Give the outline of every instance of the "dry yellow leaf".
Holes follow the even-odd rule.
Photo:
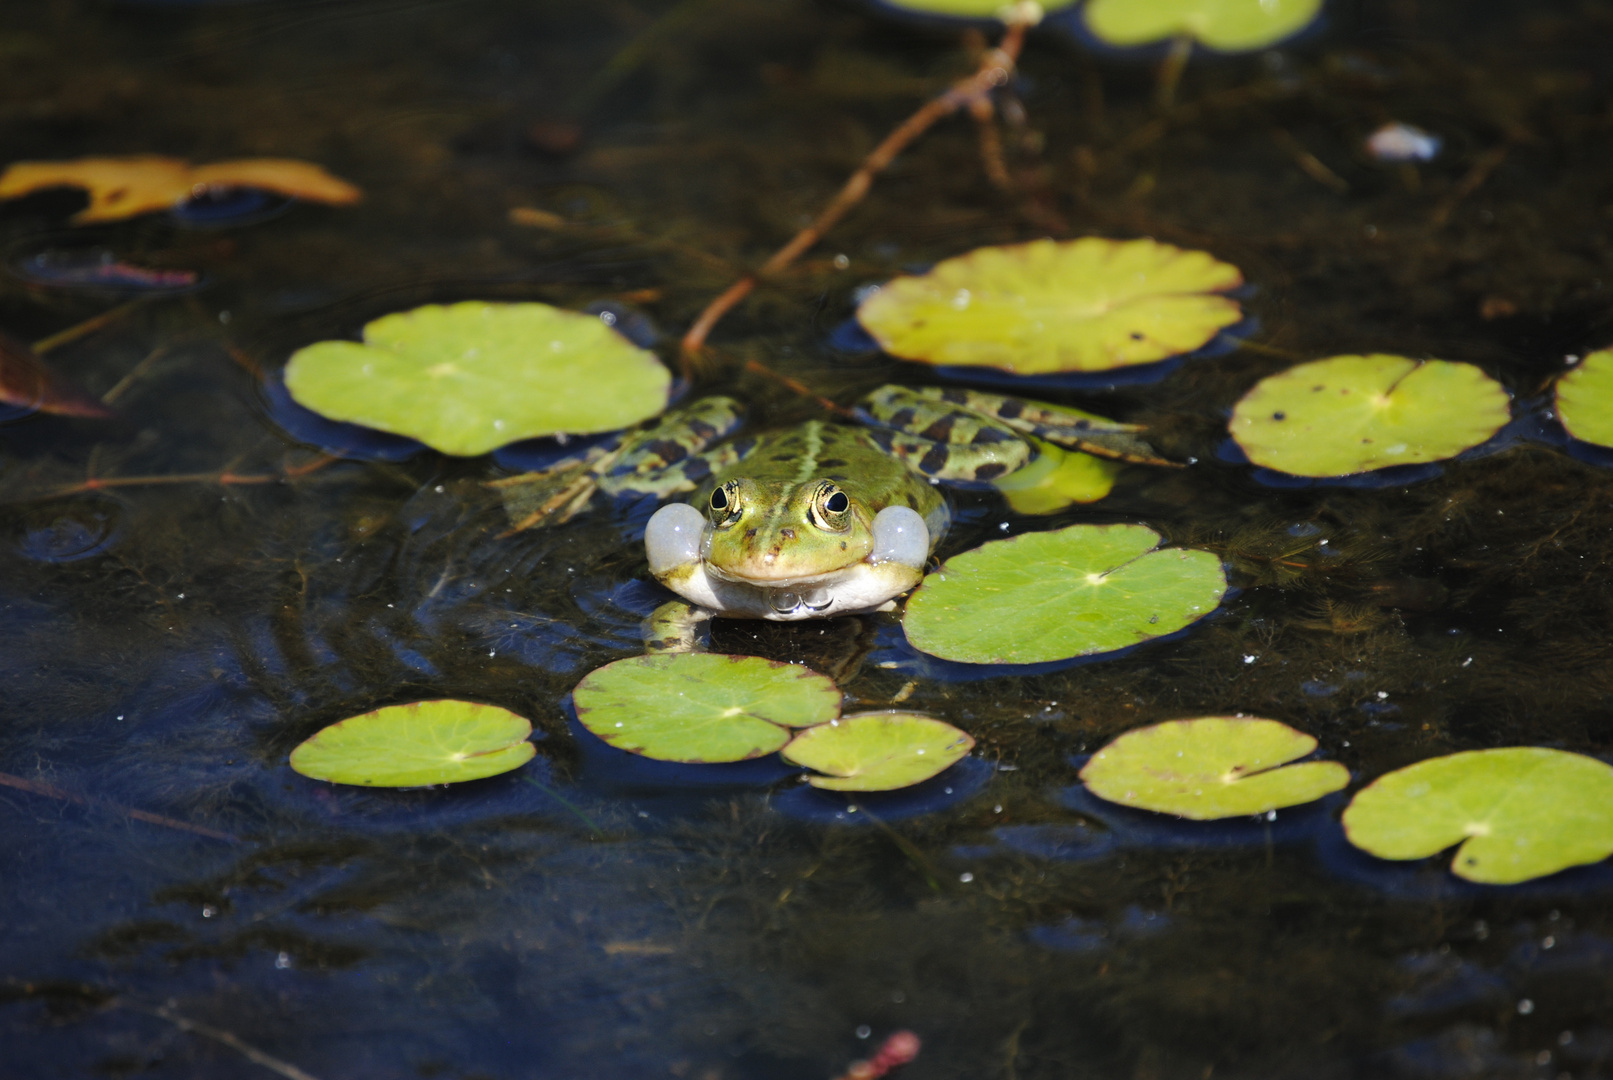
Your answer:
[[[125,219],[144,213],[167,210],[208,188],[246,187],[266,190],[289,197],[334,204],[349,204],[360,200],[362,191],[314,164],[298,160],[266,158],[240,159],[193,166],[183,160],[153,155],[89,158],[57,162],[17,162],[0,174],[0,200],[20,197],[45,188],[64,186],[82,187],[90,193],[90,205],[71,219],[77,225]]]

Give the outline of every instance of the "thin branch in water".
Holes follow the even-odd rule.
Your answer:
[[[171,347],[171,343],[162,343],[154,348],[110,389],[101,396],[102,404],[111,405],[135,382],[144,375],[155,362],[169,352]]]
[[[1495,170],[1504,162],[1516,140],[1515,135],[1508,138],[1482,155],[1450,194],[1437,205],[1431,216],[1431,225],[1437,228],[1446,224],[1459,204],[1484,184]]]
[[[317,1080],[317,1078],[293,1064],[254,1047],[231,1032],[179,1015],[166,1006],[147,1006],[119,999],[114,999],[108,1004],[163,1019],[184,1032],[201,1036],[233,1049],[248,1060],[289,1080]]]
[[[137,809],[125,807],[105,800],[80,795],[54,785],[0,772],[0,784],[33,794],[79,805],[121,814],[140,821],[232,843],[241,842],[235,835]]]
[[[1283,128],[1272,128],[1272,136],[1275,142],[1292,157],[1301,170],[1320,183],[1341,194],[1349,193],[1350,184],[1309,151],[1293,136]]]
[[[742,277],[711,302],[693,323],[680,344],[685,368],[693,367],[709,335],[718,322],[752,292],[759,281],[783,270],[820,241],[822,237],[865,197],[874,179],[905,149],[935,123],[988,96],[993,89],[1006,83],[1015,67],[1030,21],[1010,22],[998,47],[987,52],[974,74],[959,81],[942,94],[923,105],[876,146],[819,215],[753,273]]]
[[[92,333],[120,319],[151,299],[147,296],[134,299],[112,308],[98,315],[34,342],[31,347],[35,353],[42,354]]]
[[[1184,34],[1173,39],[1169,50],[1158,69],[1156,88],[1156,105],[1162,110],[1169,110],[1174,106],[1175,93],[1193,49],[1193,38]]]
[[[775,371],[759,361],[753,359],[746,362],[745,370],[777,381],[798,395],[808,398],[829,412],[849,418],[856,418],[855,411],[818,394],[799,380]]]

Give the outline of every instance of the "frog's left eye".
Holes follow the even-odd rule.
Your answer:
[[[826,482],[820,486],[814,496],[812,507],[813,523],[819,527],[836,532],[843,531],[848,527],[850,518],[850,500],[846,493],[834,485]]]

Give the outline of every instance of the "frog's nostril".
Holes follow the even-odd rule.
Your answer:
[[[790,540],[796,539],[796,533],[794,529],[790,528],[781,528],[780,534],[783,539]]]

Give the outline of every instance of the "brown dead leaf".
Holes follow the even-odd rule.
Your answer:
[[[98,418],[112,417],[114,413],[91,394],[49,370],[30,347],[15,339],[0,333],[0,402],[11,405],[62,415]]]
[[[193,167],[183,160],[152,155],[91,158],[57,162],[17,162],[0,174],[0,200],[14,198],[51,187],[70,186],[88,190],[91,205],[70,219],[77,225],[125,219],[144,213],[167,210],[207,188],[250,187],[306,200],[342,205],[359,201],[362,191],[314,164],[293,159],[256,158],[231,160]]]

